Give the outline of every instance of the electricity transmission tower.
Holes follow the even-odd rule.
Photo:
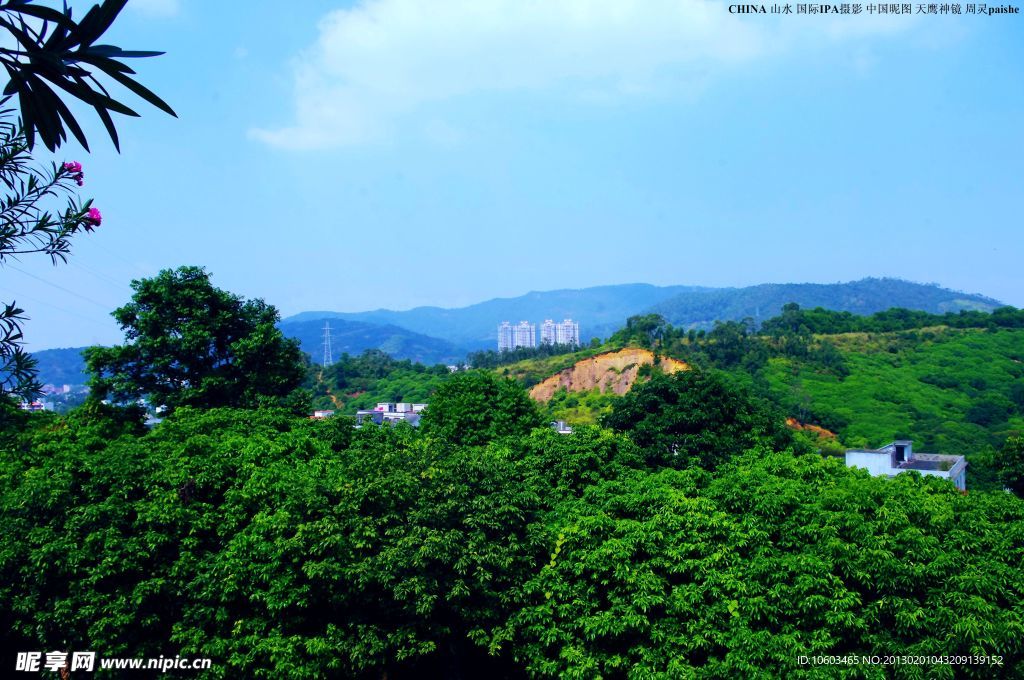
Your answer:
[[[331,339],[329,322],[325,322],[323,341],[323,367],[325,368],[332,364],[333,362]]]

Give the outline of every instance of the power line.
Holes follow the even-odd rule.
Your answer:
[[[89,245],[90,248],[95,248],[117,259],[126,264],[139,273],[142,278],[151,276],[151,272],[147,272],[135,263],[115,252],[99,244],[97,240],[90,240]]]
[[[131,293],[131,289],[127,284],[115,280],[83,264],[69,259],[68,264],[85,272],[105,282],[115,286],[122,290]]]
[[[17,295],[9,294],[3,294],[5,299],[26,299],[31,301],[35,304],[42,305],[57,311],[71,315],[90,322],[100,326],[106,326],[95,318],[89,317],[78,312],[72,311],[43,300],[26,295],[21,294]]]
[[[5,266],[26,276],[76,297],[96,305],[100,307],[106,311],[110,311],[111,306],[107,304],[101,303],[62,286],[20,269],[6,262]]]

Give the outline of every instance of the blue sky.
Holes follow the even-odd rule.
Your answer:
[[[677,0],[392,0],[227,3],[195,0],[131,0],[107,39],[125,48],[166,50],[166,56],[136,62],[141,80],[178,110],[177,120],[139,103],[140,119],[121,121],[122,154],[115,153],[88,111],[80,109],[94,153],[68,146],[59,157],[84,163],[84,191],[104,213],[103,227],[77,240],[69,266],[29,257],[0,273],[0,300],[17,299],[32,318],[25,328],[30,349],[116,342],[122,337],[108,312],[130,299],[130,280],[184,264],[206,265],[219,287],[275,304],[285,316],[301,311],[456,306],[538,290],[630,282],[738,286],[768,282],[831,282],[890,275],[976,292],[1024,307],[1024,218],[1024,18],[1017,16],[730,16],[726,3]]]

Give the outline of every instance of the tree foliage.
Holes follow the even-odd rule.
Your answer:
[[[360,355],[352,356],[346,353],[336,362],[325,369],[314,365],[308,366],[306,384],[313,392],[316,407],[342,409],[348,412],[363,408],[370,408],[378,402],[426,402],[440,385],[450,377],[451,373],[446,365],[440,364],[429,366],[406,359],[399,360],[378,349],[368,349]]]
[[[107,88],[97,76],[101,74],[156,107],[171,115],[177,115],[164,101],[132,77],[135,73],[121,59],[158,56],[161,52],[124,50],[116,46],[96,43],[110,27],[128,0],[105,0],[89,9],[79,22],[68,7],[59,10],[27,0],[0,0],[0,28],[11,36],[13,44],[0,47],[0,61],[8,76],[4,96],[18,95],[21,119],[28,148],[33,148],[37,133],[47,150],[54,151],[66,141],[68,130],[87,151],[87,139],[80,125],[53,87],[92,107],[104,125],[116,149],[120,146],[111,113],[137,117],[135,111],[111,96]]]
[[[101,220],[100,212],[92,206],[92,200],[80,200],[74,187],[83,183],[83,175],[80,163],[72,162],[41,167],[33,162],[25,132],[21,126],[0,119],[0,179],[6,190],[0,201],[0,266],[20,256],[43,254],[49,256],[54,264],[66,261],[73,237],[98,227]],[[40,386],[35,379],[35,362],[23,349],[22,325],[25,320],[24,312],[15,301],[0,306],[0,394],[13,393],[29,398],[37,393]]]
[[[672,331],[671,325],[666,322],[665,318],[658,314],[633,315],[627,319],[626,326],[615,333],[609,338],[609,342],[626,345],[634,344],[647,348],[653,347],[659,341]]]
[[[458,373],[439,387],[432,396],[421,423],[423,433],[442,441],[457,445],[481,445],[503,436],[523,437],[543,422],[536,405],[516,382],[482,371],[473,370]]]
[[[580,349],[578,345],[569,344],[543,343],[535,347],[518,347],[501,351],[485,350],[468,353],[467,362],[470,367],[480,369],[494,368],[530,359],[543,358],[574,353]]]
[[[629,435],[647,454],[652,464],[679,467],[696,465],[710,470],[763,439],[780,449],[792,443],[790,433],[784,424],[784,418],[770,406],[753,398],[743,389],[733,385],[720,373],[701,371],[682,371],[671,375],[656,374],[649,382],[637,386],[614,404],[611,413],[603,420],[606,426]]]
[[[966,310],[936,314],[924,311],[901,308],[893,308],[865,316],[822,308],[802,309],[797,303],[790,303],[784,306],[780,315],[765,321],[761,327],[761,332],[770,335],[786,335],[835,334],[861,332],[893,332],[939,326],[958,328],[1024,328],[1024,311],[1010,306],[1001,307],[989,312]]]
[[[760,450],[737,457],[711,478],[701,470],[638,472],[595,484],[581,497],[563,504],[553,533],[551,558],[523,587],[524,600],[503,631],[517,660],[537,677],[832,677],[830,669],[796,664],[800,655],[1000,655],[1001,667],[930,667],[940,677],[1015,677],[1024,661],[1022,598],[1024,594],[1024,504],[1003,494],[962,495],[944,481],[904,475],[890,481],[847,470],[839,461]],[[888,677],[886,668],[864,668],[865,677]],[[916,677],[921,668],[898,668],[897,677]]]
[[[999,481],[1008,489],[1020,497],[1024,499],[1024,437],[1017,436],[1008,439],[1000,454],[998,466],[999,470]]]
[[[889,480],[846,468],[841,461],[793,450],[778,416],[716,372],[658,375],[616,403],[617,430],[584,426],[565,436],[543,427],[522,388],[491,374],[472,371],[453,375],[434,394],[420,431],[407,426],[353,428],[349,418],[313,421],[276,409],[240,410],[181,407],[153,431],[143,434],[136,414],[94,403],[66,417],[0,412],[12,431],[0,437],[0,601],[12,603],[0,613],[10,649],[99,648],[123,656],[188,655],[214,658],[210,677],[303,678],[359,677],[820,677],[822,668],[798,665],[799,655],[996,655],[1002,666],[935,666],[939,677],[1012,677],[1024,660],[1024,501],[1002,491],[961,493],[944,480],[908,473]],[[382,357],[370,355],[363,372],[387,371]],[[887,677],[881,667],[866,667],[866,677]]]
[[[643,453],[623,434],[588,426],[564,436],[544,428],[475,446],[447,445],[408,426],[354,429],[347,418],[313,422],[278,409],[179,409],[152,432],[143,433],[134,415],[96,404],[68,416],[22,415],[14,435],[0,439],[0,622],[6,632],[4,653],[27,649],[98,649],[111,656],[204,656],[214,660],[210,678],[451,677],[817,677],[814,668],[797,665],[799,654],[996,654],[1004,661],[995,672],[1010,676],[1024,661],[1024,502],[1004,492],[961,494],[945,481],[908,474],[889,480],[849,470],[840,461],[773,450],[762,440],[715,470],[649,468]],[[940,668],[949,677],[993,677],[992,667]]]
[[[0,0],[0,30],[11,38],[0,47],[0,63],[8,75],[0,108],[17,94],[21,116],[18,123],[0,119],[0,177],[8,192],[0,201],[0,265],[11,256],[38,253],[48,254],[54,262],[66,259],[72,236],[101,224],[99,210],[71,195],[64,209],[53,213],[45,206],[48,198],[70,195],[72,182],[82,183],[81,167],[76,161],[41,170],[31,165],[31,154],[37,135],[51,153],[66,141],[68,130],[87,151],[88,141],[79,123],[53,87],[93,107],[116,148],[120,145],[111,112],[137,117],[137,113],[113,97],[97,75],[102,74],[151,104],[172,115],[177,115],[164,101],[132,77],[135,72],[120,59],[156,56],[159,52],[127,51],[109,44],[97,44],[128,0],[105,0],[91,8],[78,22],[65,2],[61,11],[29,0]],[[38,393],[34,360],[23,351],[24,311],[13,301],[0,307],[0,395],[13,392],[29,399]],[[1,119],[12,113],[4,108]]]
[[[198,267],[184,267],[161,271],[156,277],[132,281],[134,292],[132,302],[112,312],[125,334],[126,345],[88,348],[84,354],[92,377],[89,383],[96,397],[124,401],[147,397],[153,405],[162,405],[171,409],[181,406],[254,406],[269,398],[272,402],[286,397],[301,384],[304,377],[303,357],[296,341],[285,338],[275,325],[279,319],[276,309],[261,300],[247,300],[212,286],[208,272]]]

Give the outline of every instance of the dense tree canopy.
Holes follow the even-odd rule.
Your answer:
[[[763,440],[711,471],[652,469],[629,438],[607,429],[585,427],[565,436],[543,427],[476,446],[449,445],[406,426],[353,428],[349,419],[313,421],[276,409],[180,409],[145,435],[132,414],[94,404],[69,416],[33,415],[0,444],[0,611],[5,658],[22,649],[97,649],[110,656],[188,655],[213,658],[212,678],[449,677],[821,677],[822,669],[797,665],[799,654],[998,654],[1003,667],[904,668],[899,673],[932,672],[941,677],[1012,677],[1024,658],[1024,501],[1003,492],[961,494],[942,480],[905,474],[893,480],[870,477],[833,460],[774,449]],[[886,669],[868,668],[866,677],[887,677]]]
[[[447,380],[451,373],[446,365],[440,364],[429,366],[406,359],[399,360],[378,349],[367,349],[360,355],[342,354],[338,361],[326,368],[310,364],[305,384],[314,394],[314,405],[319,408],[342,409],[350,413],[362,408],[371,408],[378,402],[426,402],[441,383]]]
[[[933,326],[945,326],[957,328],[1024,328],[1024,311],[1008,306],[995,309],[991,313],[973,310],[935,314],[923,311],[900,308],[893,308],[865,316],[818,307],[803,310],[797,303],[788,303],[782,309],[781,314],[762,323],[761,332],[770,335],[785,335],[834,334],[856,332],[888,332],[917,329]]]
[[[999,481],[1008,489],[1020,497],[1024,499],[1024,436],[1010,437],[999,455]]]
[[[615,343],[628,344],[637,344],[642,347],[651,347],[657,342],[672,332],[672,328],[660,314],[646,314],[644,315],[635,315],[628,318],[625,326],[611,336],[610,341]]]
[[[798,448],[778,414],[719,372],[691,370],[669,376],[656,372],[613,404],[607,427],[579,426],[568,436],[544,427],[536,407],[519,384],[480,370],[441,375],[419,430],[406,425],[354,428],[352,419],[310,420],[280,408],[202,408],[181,403],[165,421],[148,432],[140,424],[140,409],[90,403],[66,416],[26,414],[0,403],[0,585],[1,654],[27,649],[96,649],[109,656],[176,655],[212,658],[211,678],[496,678],[840,677],[835,668],[798,664],[799,656],[974,655],[998,665],[859,666],[860,677],[1017,677],[1024,662],[1024,500],[1002,491],[961,493],[946,481],[909,472],[888,480]],[[133,311],[118,310],[135,325],[179,278],[188,278],[194,306],[176,310],[191,320],[248,304],[211,286],[204,271],[163,272],[165,286],[138,285]],[[354,390],[414,369],[373,353],[347,360],[333,378]],[[171,339],[217,333],[189,322],[166,334]],[[1004,463],[1020,459],[1020,439],[1010,439]]]
[[[657,374],[648,382],[637,386],[614,404],[611,413],[605,417],[605,425],[625,433],[645,451],[653,464],[680,467],[695,465],[711,469],[762,440],[770,442],[779,449],[792,443],[791,435],[784,424],[784,418],[771,407],[751,397],[743,389],[733,385],[720,373],[705,371],[682,371],[669,376]]]
[[[133,281],[133,301],[112,313],[125,333],[126,345],[88,348],[85,352],[93,392],[97,397],[123,401],[147,397],[154,406],[162,405],[172,409],[184,405],[208,407],[257,405],[263,399],[284,399],[300,385],[304,377],[304,359],[296,341],[285,338],[275,325],[279,318],[276,309],[261,300],[248,300],[214,287],[206,270],[196,267],[182,267],[176,270],[162,270],[156,277]]]
[[[1001,667],[960,666],[955,677],[1017,677],[1024,661],[1024,570],[1024,505],[1004,494],[964,496],[944,481],[904,475],[889,481],[847,470],[840,461],[759,450],[737,457],[712,478],[701,470],[636,472],[596,484],[579,498],[564,504],[551,532],[558,532],[550,559],[524,586],[525,603],[512,615],[505,631],[516,658],[538,677],[745,677],[892,677],[954,677],[954,669],[933,664],[902,668],[860,666],[863,675],[832,674],[836,669],[797,665],[800,655],[1001,655]]]
[[[422,421],[423,432],[440,440],[459,445],[481,445],[501,436],[522,436],[541,424],[542,420],[536,406],[517,383],[483,371],[473,370],[456,374],[437,389],[433,395]]]

